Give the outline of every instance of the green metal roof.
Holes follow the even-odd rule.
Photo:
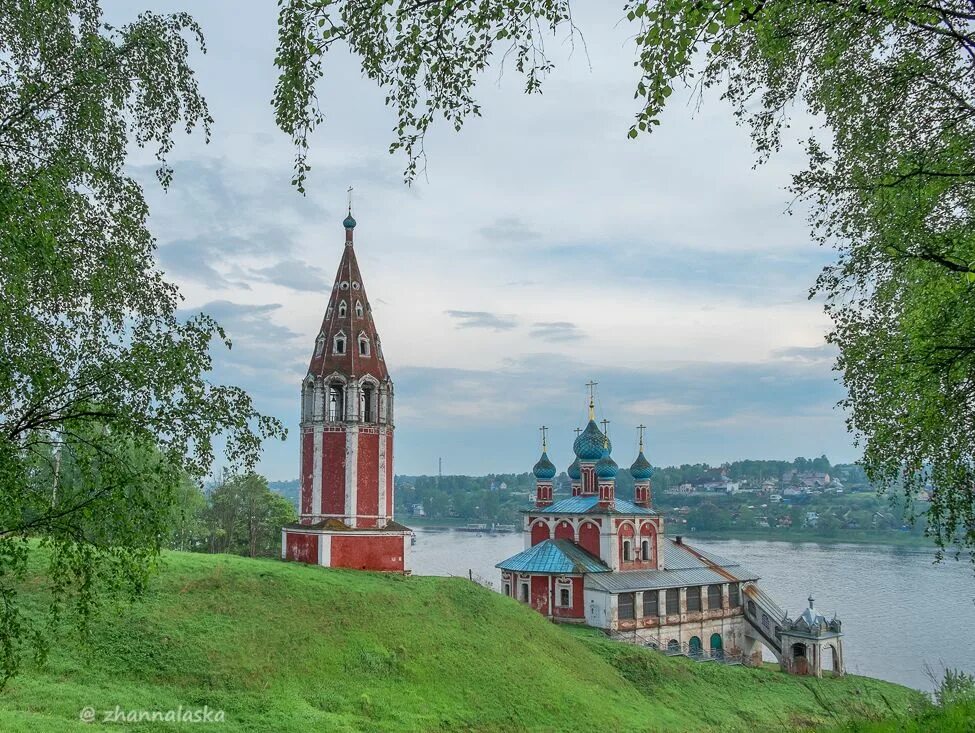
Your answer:
[[[523,573],[555,574],[562,575],[567,574],[598,573],[610,572],[609,568],[593,555],[570,541],[569,540],[546,540],[526,550],[499,563],[495,567],[505,570]]]
[[[533,504],[525,507],[521,510],[526,513],[550,515],[571,514],[604,514],[654,516],[658,515],[657,511],[639,506],[630,501],[617,497],[612,508],[598,506],[599,502],[599,496],[588,495],[586,496],[574,496],[561,499],[550,505],[543,507],[539,507]]]

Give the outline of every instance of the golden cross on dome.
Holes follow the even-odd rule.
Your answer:
[[[644,433],[646,426],[640,423],[637,427],[639,434],[639,449],[642,453],[644,446]]]
[[[542,425],[539,429],[542,435],[542,449],[544,453],[547,449],[547,434],[548,426]]]

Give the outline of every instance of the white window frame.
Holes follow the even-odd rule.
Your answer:
[[[340,355],[345,355],[347,352],[347,339],[343,331],[339,331],[333,338],[333,354]],[[341,340],[342,348],[340,351],[338,345]]]
[[[340,302],[338,306],[338,317],[342,318],[346,317],[347,313],[347,309],[348,307],[346,302],[343,298]]]

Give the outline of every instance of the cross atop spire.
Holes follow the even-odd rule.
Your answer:
[[[343,225],[346,231],[346,246],[352,246],[353,242],[353,231],[356,225],[356,221],[352,215],[352,197],[353,187],[351,186],[347,190],[348,200],[348,213],[343,223]]]
[[[574,433],[575,432],[577,437],[582,432],[582,428],[577,427],[577,428],[574,429]]]
[[[644,433],[646,426],[640,423],[637,428],[639,435],[639,449],[641,453],[644,448]]]
[[[585,384],[589,390],[589,419],[593,421],[595,417],[594,390],[598,383],[591,380]]]
[[[542,435],[542,448],[543,452],[547,452],[547,434],[548,426],[542,425],[539,429]]]
[[[604,435],[608,438],[608,426],[611,422],[607,419],[602,419],[604,420],[600,421],[603,427],[603,431]]]

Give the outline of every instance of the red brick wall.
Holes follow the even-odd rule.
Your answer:
[[[374,433],[359,433],[358,440],[357,485],[357,503],[356,512],[360,515],[378,515],[379,511],[378,500],[378,457],[379,435]],[[377,519],[369,517],[359,520],[358,526],[366,527],[375,526]]]
[[[533,546],[550,538],[550,533],[547,524],[541,521],[537,521],[531,528],[531,545]]]
[[[342,432],[330,432],[326,431],[323,436],[322,467],[322,512],[326,514],[336,514],[341,515],[345,513],[345,481],[346,459],[346,434]]]
[[[556,525],[555,532],[555,539],[565,539],[571,541],[575,541],[575,534],[571,523],[563,520]]]
[[[345,536],[338,534],[331,537],[331,566],[356,569],[387,571],[404,571],[404,541],[401,535],[379,536]]]
[[[584,618],[584,586],[582,578],[574,577],[571,580],[571,584],[570,596],[572,605],[567,608],[553,605],[553,616],[560,618]],[[556,593],[559,593],[557,584],[552,583]]]
[[[548,576],[532,576],[530,585],[531,601],[531,606],[544,615],[548,615],[549,599],[549,580]]]
[[[286,559],[313,564],[318,564],[318,546],[319,536],[312,534],[307,534],[287,533],[286,554]]]
[[[585,522],[580,526],[579,537],[579,544],[581,547],[597,557],[600,557],[600,543],[599,528],[591,522]]]
[[[313,479],[314,439],[313,431],[309,430],[301,435],[301,470],[300,513],[313,513],[312,502]]]

